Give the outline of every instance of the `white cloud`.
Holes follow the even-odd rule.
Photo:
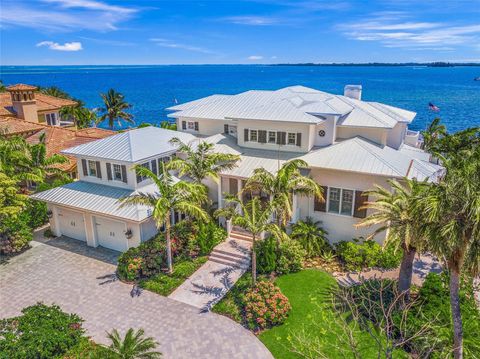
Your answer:
[[[10,0],[2,0],[2,11],[0,11],[0,21],[2,27],[17,26],[49,31],[75,31],[82,30],[107,31],[116,30],[119,24],[131,18],[138,10],[131,8],[109,5],[99,1],[75,0],[45,0],[35,6],[29,6],[27,2],[14,1]]]
[[[381,43],[386,47],[395,47],[421,50],[430,49],[428,50],[448,51],[452,50],[452,46],[459,45],[473,46],[480,41],[480,25],[476,24],[472,25],[465,25],[461,26],[437,22],[414,22],[408,20],[408,15],[401,12],[390,13],[378,13],[369,19],[359,22],[339,25],[337,28],[350,38],[361,41],[377,41]]]
[[[261,60],[265,57],[258,55],[252,55],[247,58],[247,59],[252,61],[256,61]]]
[[[35,46],[39,47],[46,46],[51,50],[61,51],[74,52],[82,50],[82,46],[81,42],[67,42],[62,45],[58,43],[50,41],[44,41],[39,43]]]
[[[274,25],[280,23],[280,19],[274,17],[254,16],[230,16],[232,17],[227,17],[220,19],[229,23],[242,25],[259,26],[265,26]]]
[[[196,52],[208,54],[213,54],[213,52],[205,48],[201,47],[184,44],[175,42],[171,40],[162,38],[151,38],[150,41],[154,42],[156,45],[167,48],[181,49],[184,50]]]

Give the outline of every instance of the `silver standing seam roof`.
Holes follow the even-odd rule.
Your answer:
[[[93,157],[97,158],[127,162],[137,162],[147,158],[177,150],[174,146],[169,143],[172,138],[176,137],[184,142],[188,142],[196,138],[192,134],[165,129],[152,126],[130,130],[119,134],[64,150],[62,153],[68,155]]]
[[[321,123],[327,115],[339,116],[340,120],[338,124],[342,126],[388,128],[392,128],[399,122],[410,123],[417,113],[376,102],[362,101],[339,95],[331,94],[303,86],[291,86],[274,91],[252,90],[235,95],[215,95],[167,108],[167,110],[176,111],[167,116],[174,118],[199,118],[225,120],[243,119],[292,122],[316,124]]]

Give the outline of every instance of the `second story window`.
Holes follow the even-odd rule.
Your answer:
[[[258,140],[258,131],[256,130],[250,130],[250,141],[255,142],[259,141]]]
[[[137,173],[136,180],[137,178],[137,183],[139,183],[143,182],[146,178],[147,177],[142,176]],[[148,162],[144,162],[146,163],[142,163],[140,166],[150,169],[150,163]]]
[[[270,143],[275,144],[276,142],[276,136],[277,132],[275,131],[269,131],[268,134],[268,143]]]
[[[89,159],[88,164],[88,172],[89,176],[97,177],[97,166],[96,161],[90,161]]]
[[[47,124],[53,126],[57,125],[57,120],[56,113],[50,113],[45,115]]]
[[[113,176],[114,180],[121,181],[123,181],[122,170],[121,165],[115,164],[113,164]]]

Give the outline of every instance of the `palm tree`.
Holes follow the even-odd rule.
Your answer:
[[[294,159],[283,164],[275,175],[262,168],[255,169],[253,175],[248,179],[243,191],[248,191],[257,190],[266,193],[272,200],[276,204],[275,213],[277,217],[277,224],[280,226],[286,226],[293,213],[292,207],[293,203],[292,194],[312,195],[316,196],[319,200],[323,200],[322,191],[322,187],[312,179],[301,174],[300,169],[308,167],[308,165],[305,161],[298,159]]]
[[[436,143],[438,139],[442,137],[447,133],[446,128],[441,122],[440,118],[435,118],[429,125],[426,130],[421,132],[424,140],[424,146],[425,150],[431,152],[432,150],[432,146]]]
[[[70,95],[61,89],[55,86],[45,87],[37,86],[39,92],[44,94],[47,95],[59,98],[68,99],[73,99]]]
[[[162,121],[160,124],[160,128],[162,128],[176,131],[177,129],[177,127],[176,123],[174,123],[167,121]]]
[[[216,211],[218,217],[222,216],[231,219],[233,225],[236,225],[246,230],[251,233],[252,243],[252,251],[251,255],[252,267],[252,283],[256,284],[256,257],[255,244],[258,237],[259,239],[263,232],[272,231],[278,233],[279,229],[275,224],[271,223],[270,219],[275,207],[274,202],[269,202],[265,205],[257,196],[245,204],[235,196],[230,195],[225,198],[225,202],[230,205]]]
[[[307,253],[307,257],[311,257],[317,255],[329,246],[327,237],[328,232],[323,229],[320,225],[322,221],[314,221],[311,217],[307,217],[305,221],[299,221],[292,226],[292,231],[290,235],[291,238],[300,242]]]
[[[187,144],[183,142],[178,138],[173,138],[170,142],[178,148],[178,151],[185,155],[185,158],[175,157],[169,164],[169,168],[179,171],[180,176],[188,175],[195,183],[199,184],[208,177],[218,182],[220,172],[235,168],[239,159],[238,155],[214,152],[214,145],[203,141],[198,142],[195,144]]]
[[[408,299],[412,280],[413,265],[415,254],[425,246],[425,237],[422,233],[422,227],[424,219],[418,208],[418,201],[425,192],[428,185],[423,182],[418,182],[415,180],[404,179],[405,187],[396,180],[389,180],[392,190],[387,189],[375,184],[375,189],[365,192],[365,195],[371,196],[375,200],[366,202],[363,208],[375,210],[374,212],[363,219],[355,226],[360,227],[371,226],[373,225],[378,226],[374,232],[366,238],[371,239],[379,233],[386,232],[384,246],[393,245],[397,250],[401,250],[403,254],[399,272],[399,280],[398,284],[399,292],[404,294],[405,298]]]
[[[421,202],[422,212],[426,221],[426,227],[429,238],[428,246],[431,251],[444,261],[450,276],[449,282],[450,298],[454,337],[453,350],[454,358],[459,359],[463,358],[463,326],[459,299],[460,279],[462,272],[476,277],[480,270],[480,145],[475,148],[470,148],[454,153],[449,153],[447,157],[443,157],[442,162],[447,170],[443,179],[437,184],[433,184]]]
[[[124,95],[120,93],[115,91],[114,89],[110,89],[106,94],[100,94],[105,106],[101,111],[105,113],[100,117],[101,121],[108,119],[108,124],[111,130],[114,128],[114,123],[116,120],[118,125],[121,125],[121,121],[123,120],[128,123],[133,124],[133,115],[125,111],[133,107],[125,101]]]
[[[159,358],[163,355],[157,351],[153,351],[158,344],[152,337],[144,338],[144,329],[139,329],[136,333],[132,327],[126,333],[124,338],[122,339],[116,329],[113,329],[111,333],[107,333],[107,337],[111,340],[111,345],[107,348],[105,355],[108,358],[117,359],[154,359]]]
[[[100,122],[100,118],[98,116],[97,109],[93,109],[91,110],[83,106],[66,106],[61,108],[60,113],[62,116],[62,118],[66,118],[71,120],[75,123],[76,127],[80,129],[95,126]]]
[[[127,197],[123,198],[121,206],[134,205],[143,205],[154,208],[152,215],[156,223],[159,229],[165,224],[165,231],[168,271],[170,274],[173,270],[171,248],[171,227],[172,213],[176,211],[192,216],[204,221],[208,221],[208,215],[201,206],[207,199],[206,191],[203,185],[181,181],[173,178],[166,168],[164,163],[161,163],[158,176],[146,167],[140,166],[135,167],[137,174],[151,180],[157,187],[155,193],[140,193]]]

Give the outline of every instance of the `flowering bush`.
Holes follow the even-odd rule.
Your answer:
[[[246,321],[251,329],[263,329],[282,324],[286,319],[291,308],[288,298],[282,294],[279,288],[269,281],[261,281],[246,292],[244,300],[245,306],[245,315]]]
[[[136,279],[139,275],[143,261],[141,257],[137,257],[130,259],[128,262],[126,273],[126,278],[130,281],[132,281]]]

